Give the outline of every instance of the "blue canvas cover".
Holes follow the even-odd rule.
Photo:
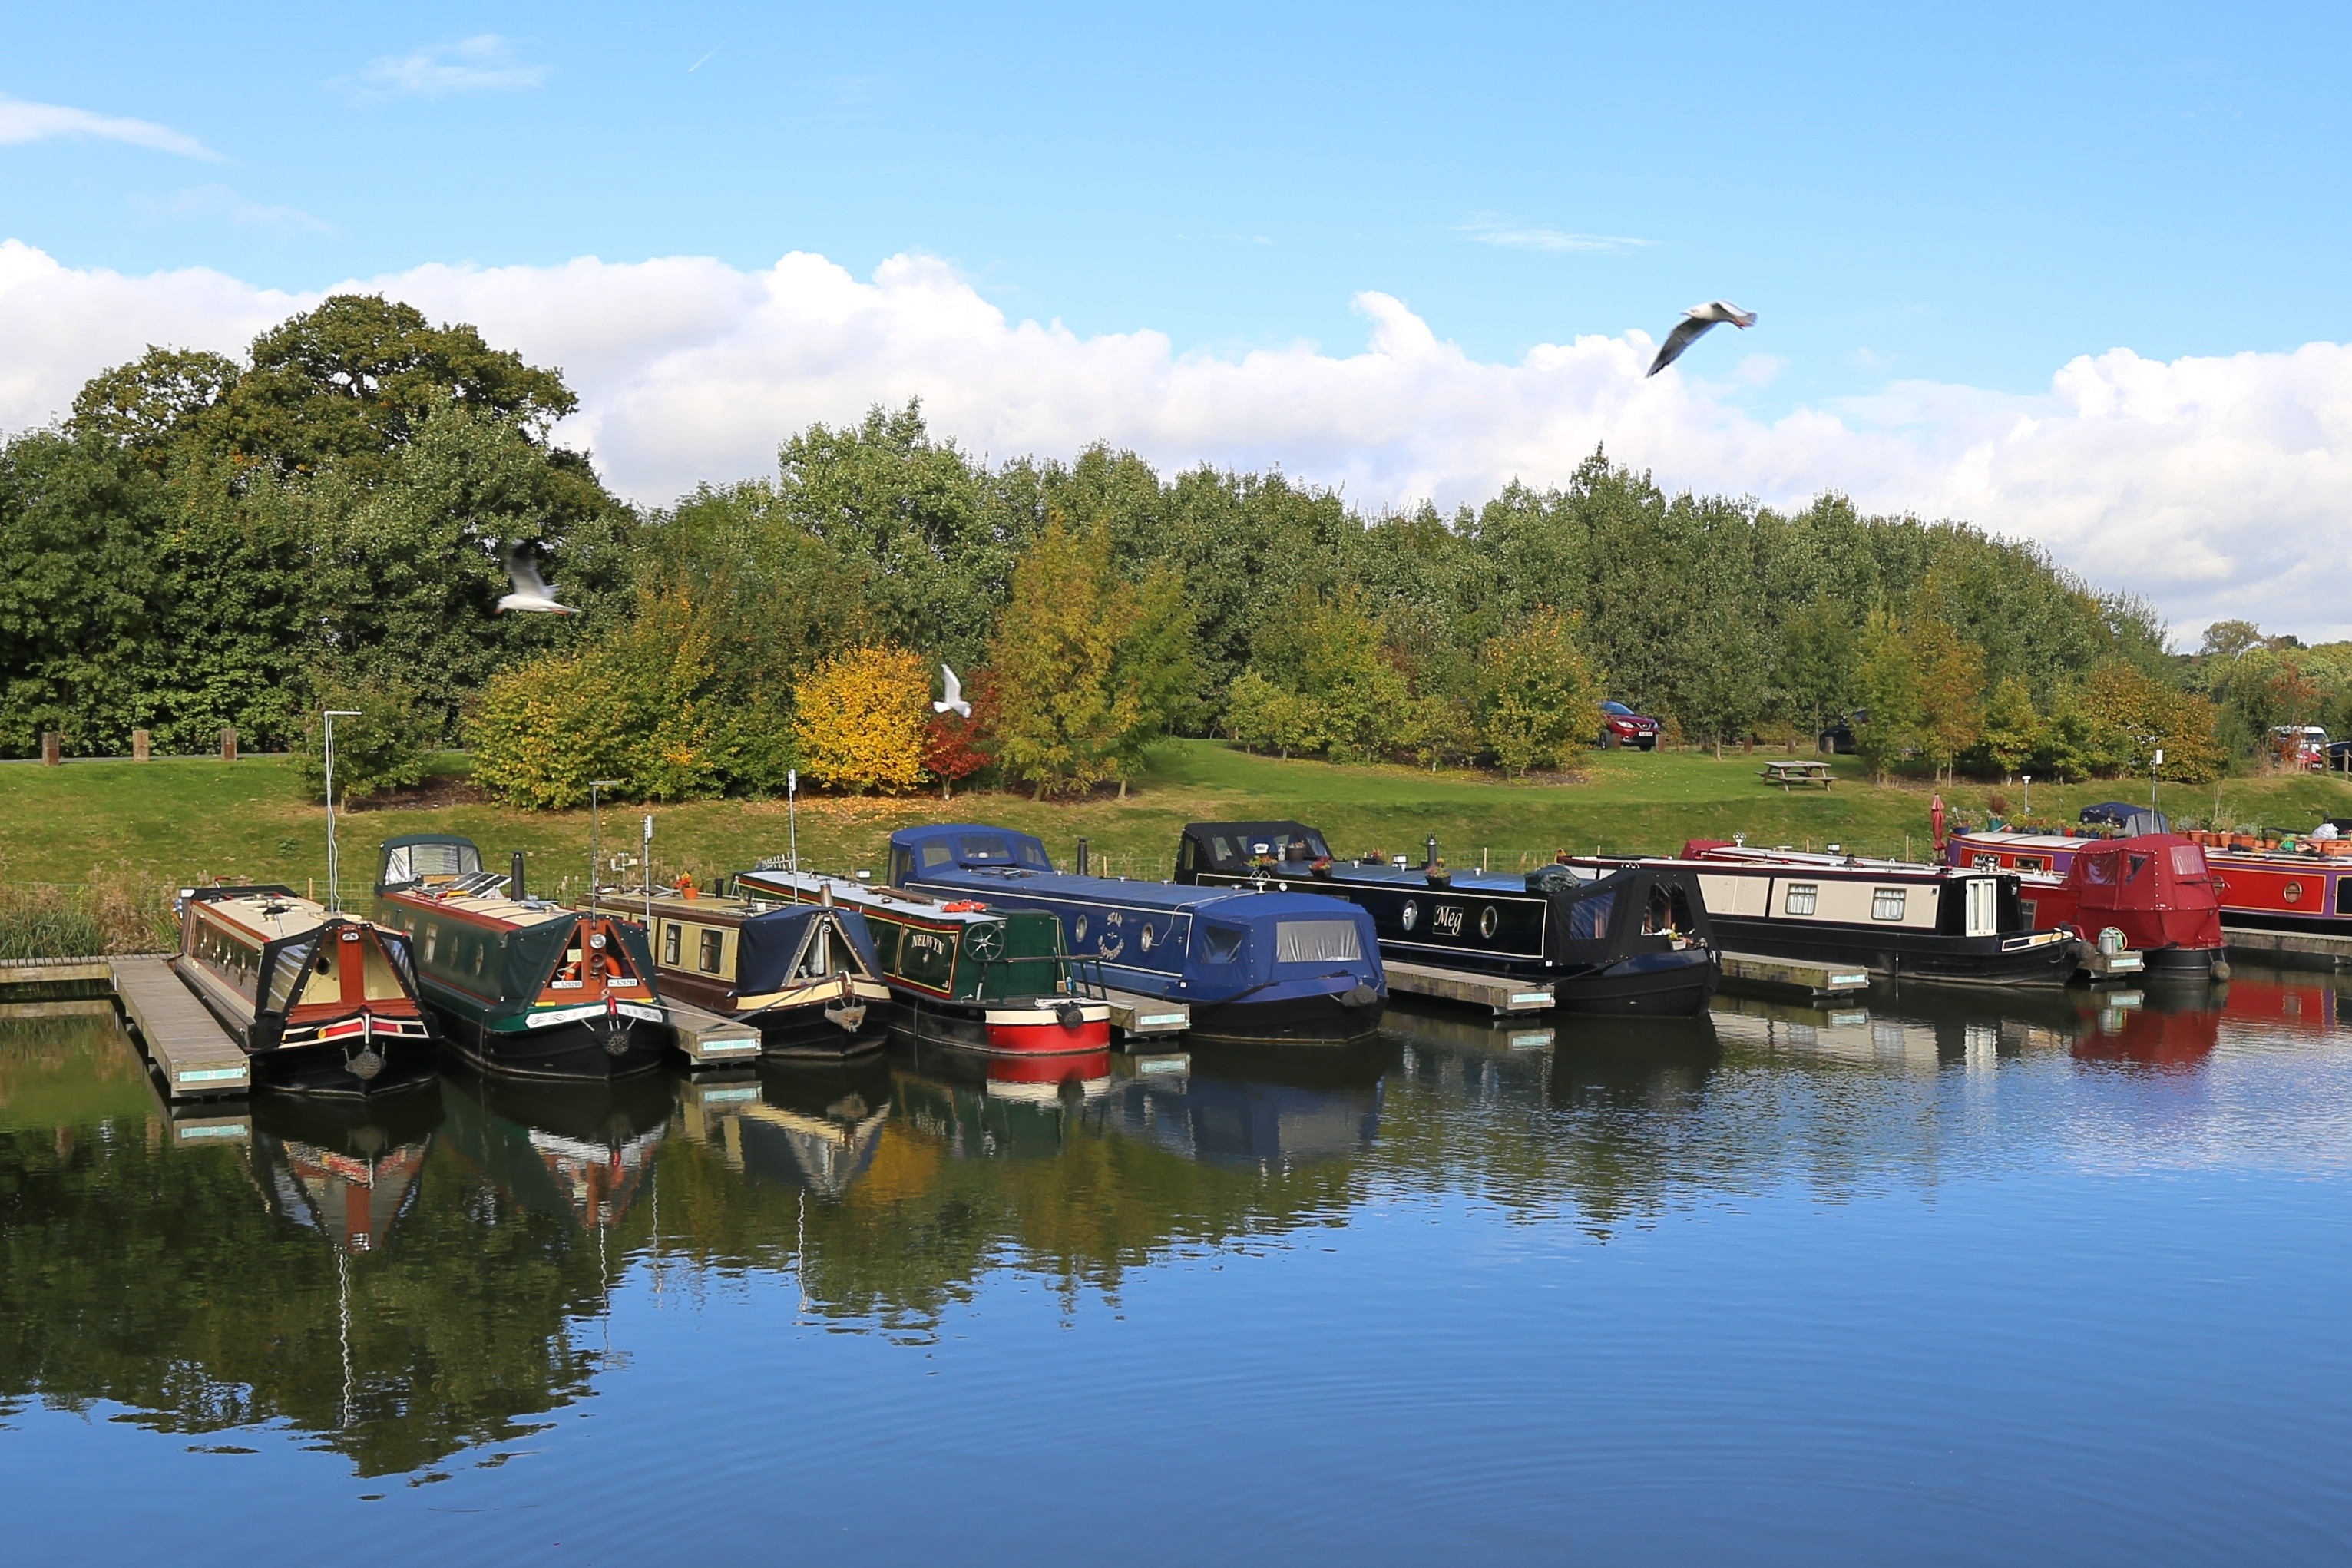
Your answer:
[[[739,994],[759,995],[786,988],[793,966],[810,940],[813,927],[828,922],[845,938],[868,974],[879,978],[881,970],[869,929],[859,911],[818,904],[795,904],[744,919],[739,931],[736,988]]]

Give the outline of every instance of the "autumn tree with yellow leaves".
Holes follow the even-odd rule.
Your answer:
[[[928,664],[914,653],[893,644],[858,646],[824,660],[794,686],[794,732],[804,770],[823,786],[856,794],[909,790],[922,782],[925,729],[930,689]]]

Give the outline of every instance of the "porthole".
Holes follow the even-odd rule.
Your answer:
[[[1418,902],[1409,900],[1403,906],[1401,918],[1402,929],[1409,932],[1415,929],[1419,916]]]
[[[1482,938],[1491,939],[1498,928],[1499,921],[1497,910],[1493,906],[1486,906],[1482,913],[1479,928]]]
[[[1154,945],[1154,935],[1153,929],[1146,923],[1141,929],[1139,939],[1141,951],[1149,952]]]
[[[2284,899],[2290,905],[2298,904],[2302,899],[2304,890],[2301,882],[2290,880],[2286,883],[2283,890]]]
[[[1081,914],[1076,918],[1073,929],[1073,943],[1083,943],[1087,936],[1089,922],[1087,915]]]

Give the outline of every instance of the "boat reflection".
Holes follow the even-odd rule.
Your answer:
[[[1182,1056],[1129,1058],[1130,1070],[1087,1110],[1091,1125],[1115,1135],[1144,1142],[1192,1162],[1210,1165],[1260,1167],[1340,1158],[1371,1146],[1379,1131],[1384,1073],[1396,1058],[1393,1048],[1379,1042],[1343,1047],[1199,1047]],[[1180,1062],[1181,1070],[1152,1070]]]
[[[644,1181],[676,1105],[668,1077],[651,1073],[613,1080],[526,1080],[494,1078],[455,1067],[446,1071],[443,1091],[447,1109],[445,1140],[461,1163],[483,1176],[506,1198],[533,1212],[565,1217],[584,1229],[606,1230],[619,1225]]]
[[[1109,1051],[1052,1057],[987,1054],[935,1047],[903,1037],[895,1041],[890,1059],[892,1108],[917,1131],[942,1141],[952,1157],[960,1159],[1017,1160],[1050,1157],[1063,1151],[1078,1126],[1079,1109],[1111,1088]]]
[[[260,1096],[250,1111],[256,1176],[269,1208],[283,1218],[324,1235],[341,1251],[358,1253],[379,1249],[415,1203],[433,1137],[444,1113],[438,1086],[427,1085],[425,1089],[379,1100],[297,1100],[281,1096]]]
[[[680,1088],[682,1134],[718,1149],[728,1167],[756,1182],[778,1183],[838,1200],[870,1167],[890,1118],[892,1082],[889,1068],[877,1058],[837,1065],[767,1063],[752,1078],[683,1081]]]

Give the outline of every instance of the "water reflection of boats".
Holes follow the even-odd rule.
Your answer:
[[[282,1217],[327,1236],[340,1250],[357,1253],[379,1249],[415,1201],[419,1177],[445,1110],[437,1087],[384,1100],[368,1102],[257,1099],[250,1111],[257,1177],[269,1207]]]
[[[872,1058],[836,1067],[766,1065],[755,1079],[684,1083],[681,1088],[684,1133],[719,1150],[730,1167],[753,1178],[811,1190],[827,1197],[839,1198],[870,1164],[890,1116],[891,1076],[886,1064]]]
[[[1149,1142],[1199,1163],[1248,1166],[1327,1159],[1354,1153],[1372,1143],[1379,1129],[1385,1072],[1397,1058],[1392,1047],[1381,1045],[1335,1049],[1328,1046],[1288,1052],[1263,1047],[1219,1050],[1195,1046],[1185,1073],[1142,1073],[1119,1079],[1085,1113],[1093,1125]]]
[[[2333,977],[2324,972],[2252,970],[2241,963],[2222,1000],[2221,1013],[2231,1023],[2264,1026],[2301,1032],[2325,1033],[2336,1029],[2341,999],[2333,984]]]
[[[2215,1050],[2222,1020],[2230,1013],[2227,1004],[2244,982],[2234,979],[2226,985],[2205,988],[2164,987],[2149,991],[2141,1006],[2101,1009],[2085,1016],[2085,1028],[2073,1043],[2072,1053],[2077,1060],[2130,1063],[2177,1071],[2199,1067]]]
[[[509,1198],[535,1212],[567,1216],[584,1227],[607,1228],[619,1223],[645,1177],[676,1103],[667,1077],[640,1075],[616,1079],[564,1081],[488,1078],[476,1071],[452,1071],[444,1085],[447,1113],[444,1139],[460,1159],[476,1167]]]
[[[1057,1154],[1066,1142],[1077,1109],[1111,1089],[1109,1051],[1071,1056],[991,1056],[903,1041],[893,1059],[891,1103],[917,1130],[946,1141],[952,1154],[963,1158],[1034,1158]]]
[[[1551,1104],[1559,1109],[1642,1109],[1701,1090],[1721,1061],[1723,1047],[1711,1013],[1690,1018],[1652,1019],[1581,1018],[1561,1027],[1555,1041],[1549,1091]]]

